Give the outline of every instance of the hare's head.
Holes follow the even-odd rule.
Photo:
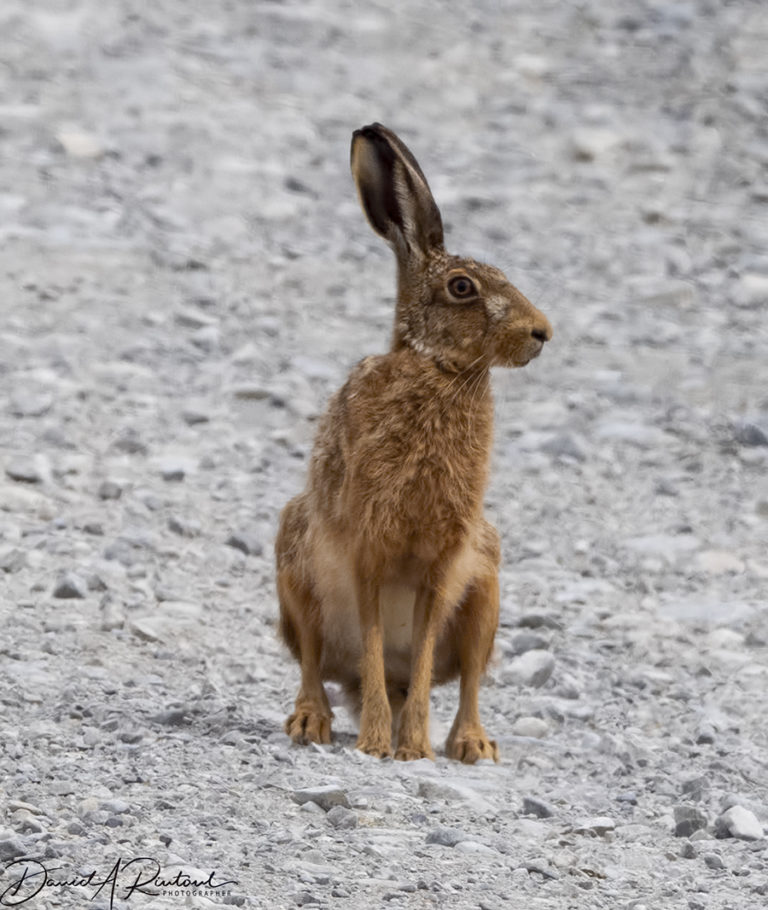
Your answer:
[[[376,122],[354,132],[351,150],[351,165],[362,207],[373,229],[392,246],[398,262],[398,298],[393,348],[408,346],[433,359],[443,370],[460,371],[472,367],[523,366],[540,353],[545,342],[553,336],[549,321],[508,280],[498,268],[449,254],[444,249],[442,219],[426,180],[414,156],[396,135]]]

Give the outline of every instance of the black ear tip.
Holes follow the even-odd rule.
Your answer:
[[[355,130],[353,133],[353,139],[359,135],[369,138],[382,134],[382,132],[387,132],[386,128],[379,122],[374,122],[374,123],[367,125]]]

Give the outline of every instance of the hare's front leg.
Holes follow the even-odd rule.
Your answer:
[[[452,645],[458,657],[460,669],[460,701],[458,711],[446,743],[446,753],[450,758],[467,763],[474,763],[480,759],[499,760],[499,751],[496,742],[489,739],[480,720],[478,700],[479,685],[492,652],[499,614],[499,594],[498,579],[495,573],[480,579],[476,579],[466,594],[459,611]]]
[[[434,760],[434,754],[429,741],[429,704],[432,681],[435,646],[441,613],[439,599],[434,589],[425,585],[418,591],[414,607],[411,673],[408,694],[401,715],[398,733],[398,746],[394,757],[399,760],[415,760],[426,757]]]
[[[357,582],[358,604],[362,642],[362,653],[360,669],[361,679],[361,703],[360,728],[356,748],[366,753],[383,758],[391,755],[391,731],[392,715],[387,693],[384,657],[384,636],[379,603],[379,584],[369,579],[358,577]]]
[[[282,625],[299,658],[301,667],[301,684],[293,712],[285,722],[285,731],[295,743],[306,744],[310,742],[326,744],[331,742],[331,722],[332,714],[321,676],[320,663],[323,644],[320,623],[321,612],[319,604],[307,588],[296,584],[288,569],[278,573],[277,583]]]

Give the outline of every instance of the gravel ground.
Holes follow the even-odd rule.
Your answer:
[[[367,906],[550,910],[557,908],[764,908],[768,900],[768,547],[768,69],[768,12],[761,2],[509,3],[479,0],[468,9],[423,0],[401,5],[325,0],[222,4],[4,0],[0,13],[0,768],[0,893],[38,908],[113,908]],[[354,362],[387,346],[393,308],[393,263],[357,208],[347,158],[351,130],[376,118],[396,129],[417,154],[444,213],[449,248],[498,264],[552,320],[556,338],[526,370],[496,373],[497,432],[488,508],[504,540],[499,651],[482,694],[483,718],[503,750],[499,765],[379,762],[354,751],[355,722],[339,705],[332,747],[293,748],[281,729],[298,684],[298,670],[276,639],[272,545],[279,509],[302,486],[315,420]],[[158,861],[171,894],[126,894],[136,867],[118,869],[115,893],[95,883],[139,855]],[[29,869],[91,881],[11,892],[26,856]],[[456,704],[455,686],[433,696],[433,742],[444,739]],[[181,871],[196,881],[237,883],[180,896]]]

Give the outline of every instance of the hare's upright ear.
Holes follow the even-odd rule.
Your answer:
[[[426,254],[431,250],[443,248],[443,230],[441,216],[422,171],[412,153],[395,134],[378,123],[354,131],[351,149],[351,167],[362,207],[373,229],[393,246],[398,256]]]

